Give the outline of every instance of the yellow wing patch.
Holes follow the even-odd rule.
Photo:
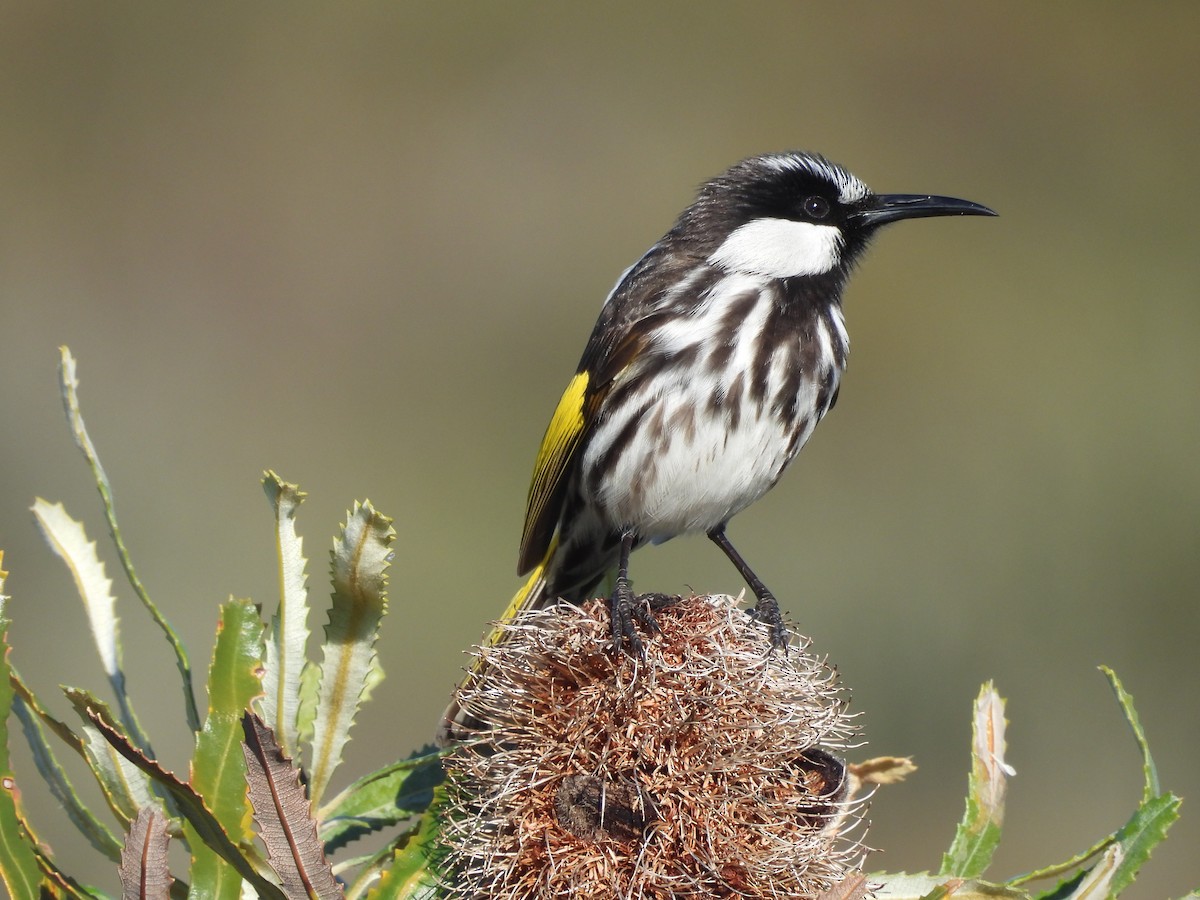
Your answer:
[[[518,574],[524,574],[544,559],[556,526],[567,475],[585,428],[585,404],[590,377],[585,370],[575,375],[564,392],[545,432],[537,458],[528,497],[526,514],[519,555]]]

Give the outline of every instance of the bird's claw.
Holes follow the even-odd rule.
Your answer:
[[[628,580],[618,577],[610,602],[612,638],[612,649],[615,654],[623,652],[638,659],[645,659],[644,646],[637,632],[638,624],[649,634],[658,634],[661,630],[654,617],[653,610],[665,608],[679,599],[661,594],[634,595]]]
[[[770,592],[765,592],[758,597],[755,605],[751,612],[751,616],[767,628],[772,652],[780,649],[786,656],[789,646],[789,633],[782,616],[778,602]]]

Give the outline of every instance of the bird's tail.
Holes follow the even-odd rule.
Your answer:
[[[524,611],[541,609],[554,599],[548,595],[547,569],[557,549],[557,538],[551,544],[541,562],[533,569],[525,583],[514,596],[498,622],[489,633],[482,644],[486,647],[495,646],[502,642],[506,633],[502,626]]]
[[[557,537],[552,541],[543,559],[532,571],[528,579],[511,600],[501,617],[480,645],[486,650],[502,644],[508,633],[503,626],[524,611],[540,609],[553,600],[548,591],[547,571],[557,549]],[[463,737],[471,724],[469,716],[460,704],[459,697],[464,689],[484,672],[485,664],[480,657],[476,657],[442,717],[435,739],[439,746],[445,746]]]

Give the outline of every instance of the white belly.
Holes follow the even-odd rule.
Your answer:
[[[643,355],[614,381],[613,395],[621,395],[620,402],[612,402],[583,449],[582,467],[601,527],[615,534],[631,526],[642,540],[659,541],[687,532],[706,531],[723,524],[770,489],[811,434],[834,396],[848,344],[839,308],[833,307],[827,320],[818,315],[780,335],[778,285],[762,277],[729,275],[703,296],[690,312],[656,324]],[[783,343],[764,359],[759,336],[768,332]],[[730,331],[727,319],[729,308],[739,309],[738,329]],[[746,297],[763,297],[765,302],[745,304]]]
[[[674,385],[661,393],[653,407],[644,415],[639,434],[600,485],[597,506],[612,527],[633,527],[644,540],[659,541],[687,532],[706,531],[724,523],[768,492],[806,441],[824,410],[817,411],[818,385],[804,381],[798,393],[797,408],[809,412],[787,426],[770,407],[756,415],[746,388],[740,396],[728,396],[725,407],[714,411],[703,405],[697,414],[692,387]]]

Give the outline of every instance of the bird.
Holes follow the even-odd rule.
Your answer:
[[[503,641],[503,624],[525,610],[588,599],[610,572],[616,572],[609,601],[613,647],[638,655],[643,650],[636,626],[654,631],[653,611],[633,595],[628,561],[633,550],[687,533],[705,534],[728,557],[756,598],[752,613],[768,630],[772,647],[787,647],[788,633],[776,598],[732,544],[726,532],[729,521],[773,488],[837,399],[850,348],[841,301],[850,274],[882,225],[923,217],[997,215],[991,208],[959,198],[924,194],[876,194],[848,170],[815,152],[789,151],[747,157],[703,184],[669,230],[620,276],[605,301],[578,364],[549,421],[533,468],[518,556],[518,575],[529,576],[483,644]],[[443,737],[457,712],[453,702],[443,721]]]

